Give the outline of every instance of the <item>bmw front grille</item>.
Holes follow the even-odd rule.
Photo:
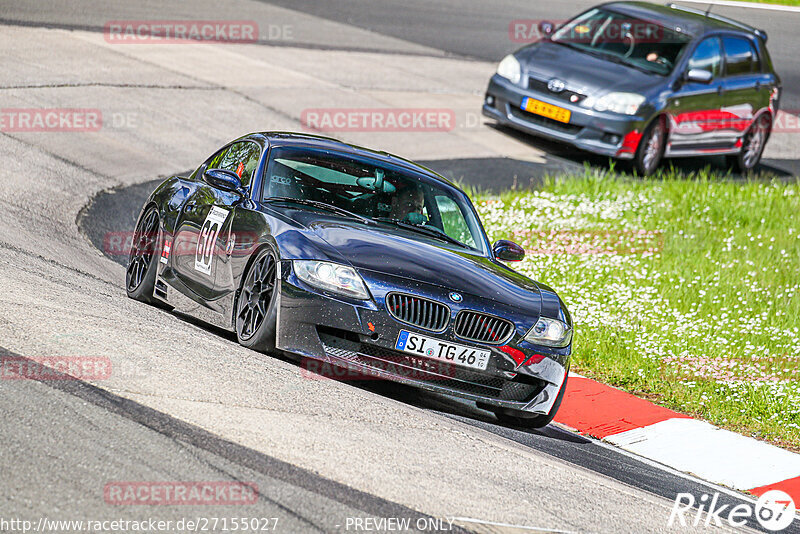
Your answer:
[[[506,341],[512,334],[514,330],[514,325],[510,321],[494,316],[470,310],[463,310],[457,314],[454,329],[455,334],[463,339],[477,342],[498,344]]]
[[[389,293],[386,299],[387,311],[398,321],[432,331],[441,331],[445,329],[450,319],[450,309],[445,305],[429,299],[400,293]]]

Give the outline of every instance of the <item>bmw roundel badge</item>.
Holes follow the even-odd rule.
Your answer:
[[[460,303],[463,299],[462,295],[458,293],[454,292],[449,293],[449,297],[453,302]]]

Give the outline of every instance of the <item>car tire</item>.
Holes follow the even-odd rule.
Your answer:
[[[234,320],[236,333],[238,341],[243,346],[264,352],[274,352],[276,340],[277,292],[277,256],[271,247],[264,247],[254,258],[242,279],[242,285],[236,299]]]
[[[129,298],[152,304],[156,303],[153,294],[158,262],[161,251],[161,236],[158,210],[154,205],[144,211],[137,224],[133,237],[128,264],[126,268],[126,292]]]
[[[647,128],[641,139],[633,160],[633,168],[638,175],[643,176],[650,176],[657,170],[662,161],[665,150],[667,137],[667,130],[666,123],[663,117],[658,117]]]
[[[542,428],[550,424],[555,417],[561,405],[567,387],[568,373],[549,413],[531,417],[525,412],[513,410],[519,414],[518,415],[509,410],[497,408],[494,411],[495,415],[499,421],[505,425],[524,428]]]
[[[750,127],[743,137],[742,147],[739,153],[735,155],[727,156],[727,161],[729,168],[740,174],[745,175],[751,174],[760,161],[767,141],[770,137],[772,125],[771,117],[767,114],[762,114]]]

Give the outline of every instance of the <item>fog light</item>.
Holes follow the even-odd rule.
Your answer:
[[[486,105],[491,106],[489,107],[494,107],[495,101],[495,100],[494,96],[490,95],[486,95],[485,101]]]

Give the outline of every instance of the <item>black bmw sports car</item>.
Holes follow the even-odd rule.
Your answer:
[[[343,369],[470,399],[508,423],[538,427],[551,422],[564,395],[571,354],[572,321],[564,304],[553,290],[520,274],[501,262],[522,260],[525,250],[508,240],[491,244],[467,195],[444,178],[407,160],[316,136],[286,133],[255,133],[236,140],[221,148],[187,177],[173,176],[161,184],[145,202],[137,223],[126,277],[127,295],[138,300],[165,305],[236,333],[240,344],[261,351],[283,351]]]

